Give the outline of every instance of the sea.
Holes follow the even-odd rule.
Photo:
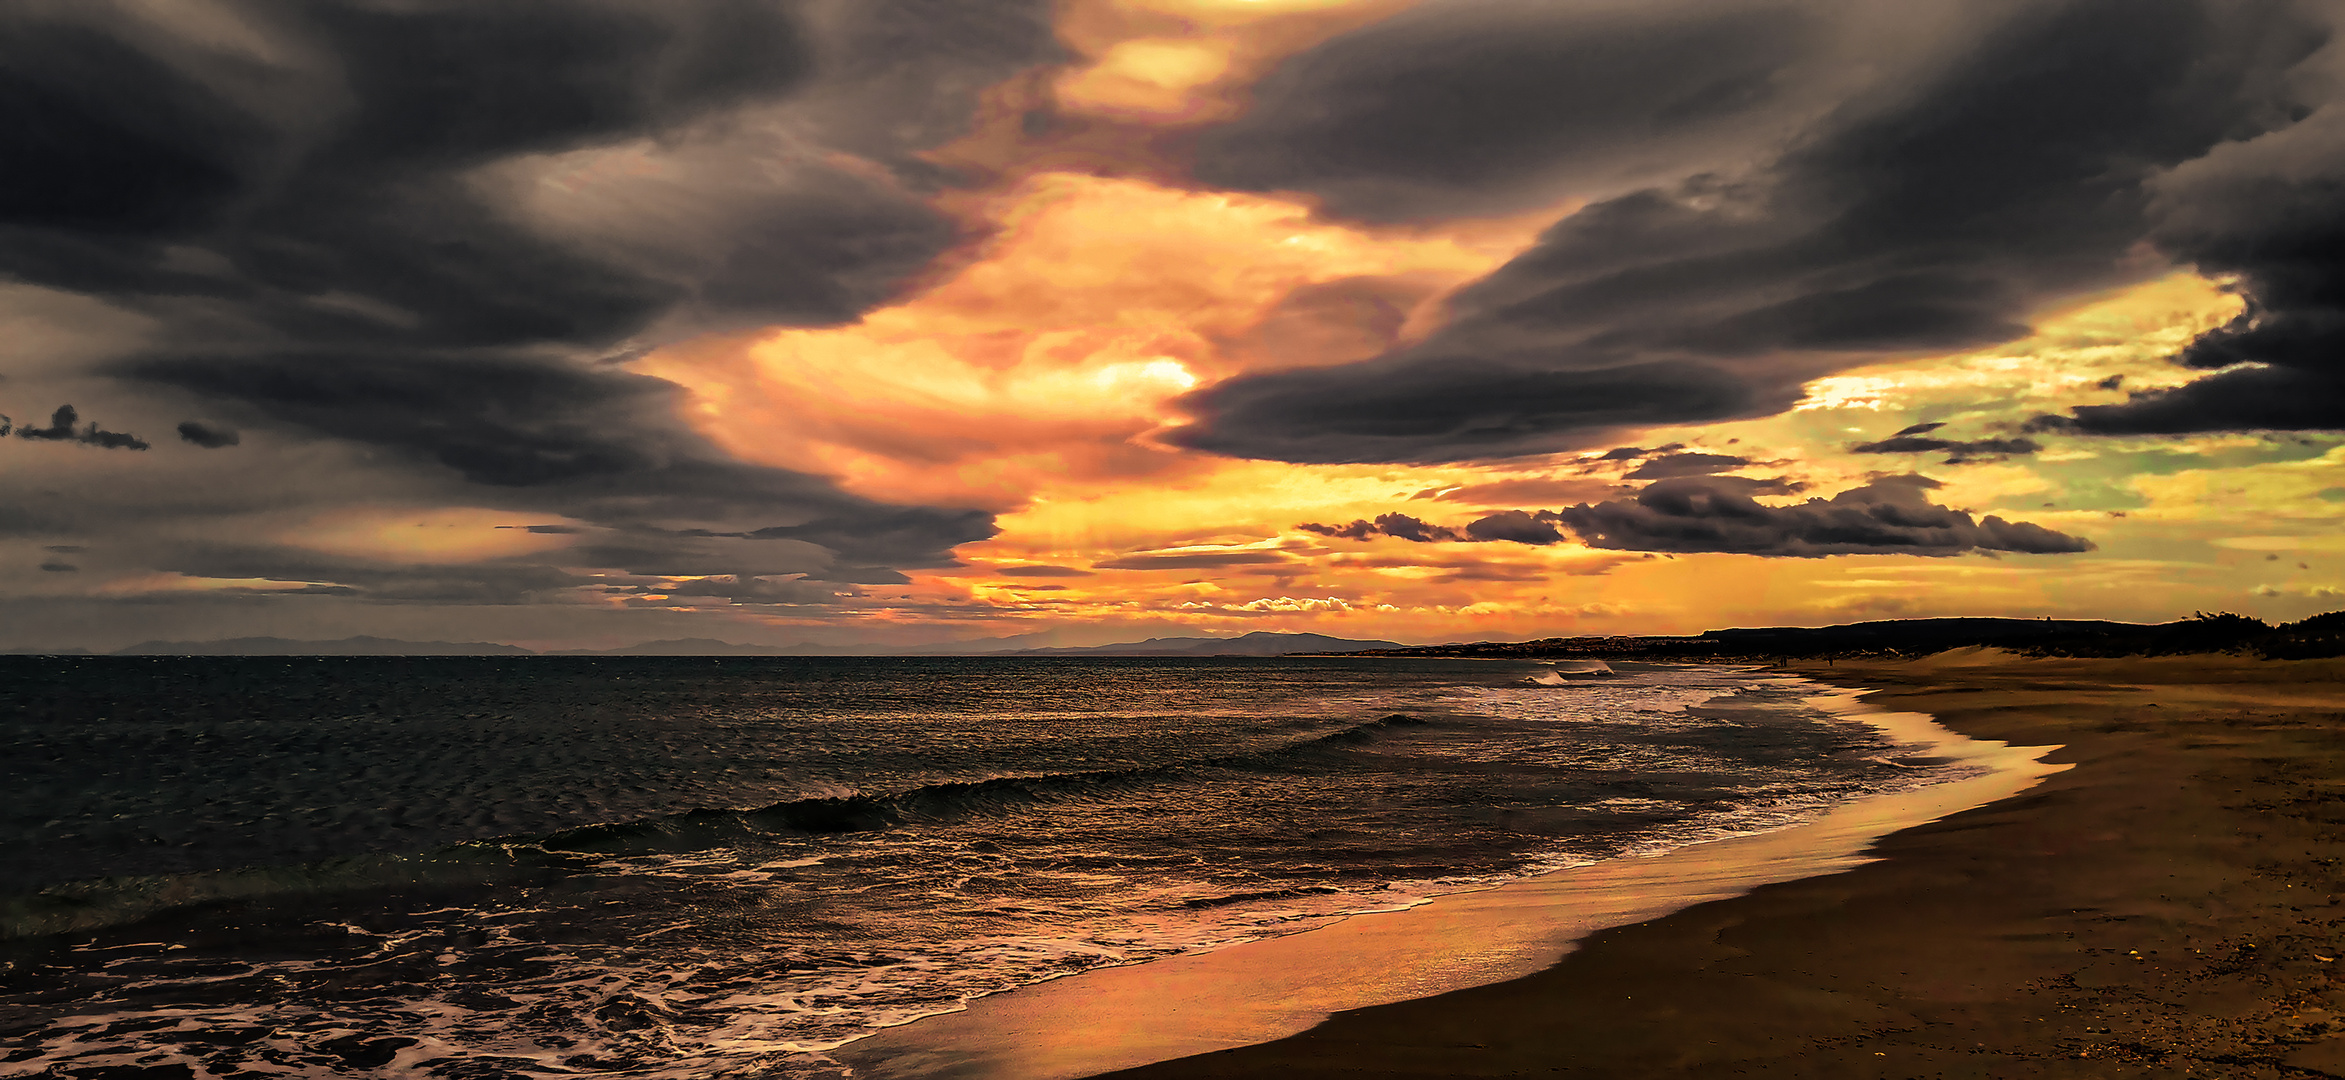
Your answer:
[[[0,657],[0,1077],[751,1077],[804,1080],[850,1076],[828,1052],[870,1033],[1044,980],[1283,935],[1569,867],[1798,824],[1847,801],[1965,775],[1855,717],[1810,703],[1826,687],[1753,668],[1614,663],[1606,673],[1523,661],[1359,658]]]

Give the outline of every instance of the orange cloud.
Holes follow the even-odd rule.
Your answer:
[[[1059,38],[1080,58],[1049,80],[1054,104],[1059,110],[1157,125],[1192,124],[1228,118],[1244,108],[1244,90],[1279,60],[1334,35],[1413,7],[1419,0],[1075,0],[1063,6],[1058,19]]]
[[[1048,172],[1022,182],[1004,198],[993,240],[946,281],[849,326],[703,340],[653,353],[636,366],[691,389],[695,425],[742,458],[835,476],[850,489],[879,498],[1013,508],[1041,491],[1219,467],[1147,441],[1146,434],[1179,418],[1169,402],[1201,383],[1245,370],[1348,362],[1381,352],[1436,322],[1445,291],[1486,272],[1530,237],[1371,231],[1312,219],[1307,207],[1273,197],[1186,191],[1140,180]]]
[[[1331,548],[1296,530],[1297,522],[1372,516],[1427,488],[1520,477],[1520,469],[1288,465],[1217,458],[1163,445],[1151,434],[1182,419],[1173,402],[1192,388],[1242,372],[1355,362],[1423,337],[1443,320],[1447,293],[1504,263],[1568,206],[1506,219],[1373,228],[1320,219],[1308,198],[1197,190],[1182,170],[1183,133],[1242,110],[1249,87],[1280,59],[1328,37],[1412,6],[1417,0],[1066,0],[1057,29],[1073,60],[993,87],[969,136],[929,156],[969,181],[935,198],[977,241],[937,264],[917,292],[850,325],[715,337],[657,350],[635,367],[688,388],[694,427],[744,459],[833,476],[852,491],[884,500],[982,506],[1000,512],[1001,536],[958,549],[968,566],[915,575],[915,584],[842,599],[853,619],[872,629],[924,627],[1002,633],[1073,623],[1235,630],[1285,626],[1370,634],[1409,624],[1422,633],[1501,633],[1590,614],[1585,596],[1546,600],[1550,580],[1586,580],[1624,558],[1568,544],[1542,549],[1387,542]],[[1526,594],[1494,604],[1492,589]]]

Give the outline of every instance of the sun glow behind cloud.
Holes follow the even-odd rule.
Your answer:
[[[1617,497],[1620,474],[1575,454],[1434,467],[1301,465],[1225,459],[1170,447],[1152,436],[1181,420],[1181,395],[1236,374],[1354,362],[1423,338],[1444,322],[1446,294],[1498,267],[1576,205],[1571,199],[1507,219],[1377,229],[1318,218],[1308,197],[1201,191],[1184,178],[1166,137],[1241,113],[1252,85],[1284,55],[1414,5],[1404,0],[1078,0],[1061,8],[1058,29],[1070,62],[993,88],[971,134],[929,156],[980,181],[935,197],[981,241],[944,261],[921,290],[850,325],[712,337],[657,351],[633,366],[688,388],[697,429],[743,459],[827,475],[873,499],[979,506],[997,512],[1001,535],[957,549],[966,566],[915,575],[911,586],[870,589],[853,608],[867,621],[980,625],[995,633],[1066,623],[1162,622],[1218,631],[1275,627],[1422,637],[1696,629],[1717,623],[2106,606],[2109,590],[2139,590],[2142,559],[2051,577],[2022,568],[1885,555],[1816,560],[1594,551],[1581,545],[1331,540],[1297,531],[1297,522],[1366,519],[1407,504],[1436,525],[1460,525],[1477,513]],[[2180,273],[2038,313],[2031,338],[1973,353],[1903,361],[1817,379],[1794,412],[1765,420],[1650,433],[1649,440],[1752,459],[1742,476],[1789,478],[1799,499],[1856,486],[1901,464],[1835,450],[1915,422],[1966,418],[2010,433],[2031,413],[2188,381],[2166,358],[2198,334],[2238,313],[2239,300],[2214,281]],[[1937,468],[1946,506],[2035,516],[2090,536],[2106,515],[2062,508],[2057,447],[2041,459]]]
[[[1391,616],[1401,605],[1466,607],[1461,578],[1541,578],[1563,552],[1413,551],[1398,559],[1322,549],[1290,535],[1297,520],[1369,513],[1430,483],[1404,467],[1295,467],[1212,457],[1160,444],[1151,434],[1184,419],[1174,401],[1197,386],[1244,372],[1351,363],[1421,337],[1442,322],[1446,293],[1498,267],[1570,207],[1427,227],[1367,228],[1317,218],[1308,199],[1192,189],[1162,159],[1159,137],[1234,114],[1252,82],[1287,54],[1414,5],[1412,0],[1081,0],[1060,9],[1057,31],[1074,59],[1059,69],[994,88],[970,135],[930,156],[988,182],[939,194],[937,202],[984,238],[913,295],[847,326],[707,338],[654,352],[633,366],[687,387],[694,426],[744,459],[825,474],[871,498],[978,505],[1001,513],[999,538],[959,549],[967,568],[918,576],[912,588],[872,590],[865,617],[919,621],[990,612],[1055,620],[1169,619],[1204,626]],[[1065,567],[1065,576],[1023,578],[994,571]],[[1593,567],[1616,559],[1582,551],[1564,561]]]
[[[1243,108],[1246,88],[1276,61],[1335,34],[1412,7],[1420,0],[1081,0],[1063,6],[1058,21],[1060,38],[1080,59],[1050,78],[1053,104],[1066,111],[1151,124],[1190,124],[1228,118]]]
[[[1464,223],[1454,230],[1370,229],[1316,220],[1306,205],[1276,197],[1186,190],[1140,179],[1048,171],[1019,177],[1007,191],[963,204],[985,214],[990,240],[943,282],[848,326],[709,338],[654,352],[633,366],[690,390],[689,417],[702,432],[745,459],[834,476],[848,489],[877,499],[974,504],[1001,512],[1002,537],[960,549],[971,568],[929,577],[915,594],[1063,618],[1168,617],[1190,622],[1393,611],[1391,603],[1320,596],[1311,604],[1281,602],[1313,563],[1286,551],[1230,571],[1229,586],[1201,580],[1201,567],[1138,562],[1081,579],[985,582],[993,564],[1087,565],[1202,540],[1269,541],[1306,516],[1353,516],[1422,490],[1429,481],[1401,467],[1299,467],[1222,459],[1163,445],[1150,435],[1183,419],[1174,400],[1203,383],[1246,371],[1338,364],[1374,356],[1439,324],[1446,291],[1486,273],[1529,242],[1543,219]],[[1449,568],[1384,567],[1353,574],[1380,593],[1504,559],[1448,554]]]
[[[1024,180],[1003,200],[995,238],[950,280],[849,326],[705,340],[653,353],[635,366],[693,390],[695,423],[729,449],[747,459],[837,476],[853,491],[883,499],[961,502],[1008,510],[1061,489],[1229,467],[1149,441],[1148,433],[1180,418],[1171,401],[1200,383],[1248,370],[1342,363],[1375,355],[1435,321],[1444,291],[1487,271],[1510,252],[1486,239],[1411,233],[1387,235],[1312,220],[1307,208],[1275,198],[1178,190],[1139,180],[1050,172]]]

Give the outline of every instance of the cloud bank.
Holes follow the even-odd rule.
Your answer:
[[[1942,485],[1918,474],[1884,477],[1832,496],[1783,506],[1760,504],[1753,495],[1782,493],[1781,482],[1705,475],[1658,480],[1631,498],[1581,504],[1554,511],[1503,510],[1459,527],[1437,526],[1397,512],[1340,526],[1308,523],[1298,527],[1321,536],[1361,541],[1383,536],[1416,542],[1509,542],[1539,546],[1563,542],[1565,529],[1591,548],[1676,553],[1724,553],[1803,558],[1857,554],[1899,554],[1939,557],[1975,552],[2076,553],[2095,549],[2090,540],[1992,515],[1976,520],[1968,513],[1931,503],[1927,493]]]
[[[2135,393],[2127,403],[2078,407],[2073,413],[2075,431],[2103,434],[2175,434],[2216,431],[2345,429],[2345,106],[2334,97],[2293,127],[2230,144],[2167,173],[2154,188],[2158,244],[2211,276],[2234,279],[2248,307],[2237,319],[2200,337],[2175,359],[2186,367],[2215,372],[2173,389]],[[2343,63],[2332,58],[2328,75],[2333,84]]]
[[[1344,36],[1290,61],[1267,81],[1257,110],[1201,139],[1198,174],[1212,180],[1309,192],[1335,213],[1382,221],[1507,209],[1542,194],[1614,190],[1552,226],[1535,246],[1453,299],[1453,321],[1425,341],[1357,364],[1234,377],[1190,397],[1197,422],[1172,438],[1214,453],[1300,462],[1447,462],[1588,448],[1643,426],[1727,420],[1781,412],[1811,378],[1882,359],[1970,349],[2023,336],[2029,312],[2056,300],[2149,277],[2171,260],[2238,275],[2254,306],[2247,320],[2199,342],[2187,362],[2221,368],[2252,358],[2271,367],[2230,369],[2183,390],[2076,416],[2084,430],[2186,430],[2190,424],[2339,425],[2326,366],[2334,362],[2337,86],[2308,77],[2335,29],[2330,7],[2277,0],[2065,0],[1995,5],[1779,3],[1578,7],[1473,0],[1436,6]],[[1916,29],[1900,34],[1882,23],[1891,11]]]
[[[565,517],[583,532],[559,562],[756,581],[758,573],[857,573],[842,566],[938,566],[956,545],[994,533],[989,516],[958,509],[890,506],[844,494],[826,479],[734,460],[677,420],[674,386],[614,366],[651,345],[715,328],[844,322],[891,298],[964,235],[928,199],[947,177],[915,155],[965,129],[976,90],[1056,55],[1040,0],[610,0],[221,1],[154,5],[27,0],[0,15],[0,273],[29,305],[101,304],[105,325],[145,330],[73,362],[20,364],[1,388],[12,396],[54,386],[101,398],[102,412],[178,418],[179,450],[203,449],[202,485],[255,490],[299,478],[302,501],[474,507]],[[378,597],[535,595],[570,584],[546,556],[427,571],[239,541],[216,523],[232,506],[186,506],[173,530],[202,538],[139,557],[168,572],[314,578]],[[135,517],[152,527],[174,516],[169,499],[107,505],[102,493],[140,484],[91,485],[86,504],[48,508],[10,531],[78,535]],[[86,425],[68,408],[22,437],[145,451],[146,440]]]

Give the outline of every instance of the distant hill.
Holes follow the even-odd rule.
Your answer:
[[[478,642],[417,642],[366,636],[358,636],[330,641],[297,640],[274,637],[252,637],[199,642],[149,641],[115,651],[113,655],[246,655],[311,656],[458,656],[535,655],[532,650],[510,645]]]
[[[989,640],[908,648],[873,645],[822,645],[802,643],[790,645],[740,644],[712,638],[663,639],[608,649],[569,649],[540,652],[519,646],[479,642],[421,642],[361,636],[337,640],[306,640],[271,637],[251,637],[203,641],[149,641],[114,651],[111,655],[132,656],[155,655],[210,656],[251,655],[280,656],[513,656],[536,655],[559,656],[870,656],[912,654],[970,655],[1012,652]],[[26,645],[0,654],[87,655],[87,649],[59,650]]]
[[[603,650],[554,650],[542,654],[556,656],[590,655],[613,656],[765,656],[798,655],[804,651],[803,647],[738,644],[710,638],[684,638],[643,642],[635,645]]]
[[[1920,655],[1967,646],[1991,646],[2040,655],[2105,656],[2232,652],[2279,658],[2345,656],[2345,611],[2278,626],[2235,614],[2203,614],[2159,625],[2087,620],[1964,618],[1887,620],[1818,627],[1729,628],[1695,635],[1584,637],[1421,646],[1302,633],[1255,632],[1236,637],[1164,637],[1098,646],[1000,649],[1010,638],[913,647],[738,644],[710,638],[667,639],[606,650],[564,650],[546,655],[575,656],[1009,655],[1013,656],[1270,656],[1297,654],[1361,654],[1409,656],[1642,658],[1655,660],[1819,657],[1838,655]],[[362,636],[327,642],[258,637],[199,642],[150,641],[119,650],[113,655],[516,656],[539,655],[522,647],[484,642],[418,642]],[[27,646],[10,653],[61,655],[79,654]]]
[[[1099,646],[1026,649],[1007,654],[1019,656],[1271,656],[1302,653],[1341,654],[1406,648],[1398,643],[1379,640],[1345,639],[1316,634],[1258,631],[1232,638],[1164,637]]]

